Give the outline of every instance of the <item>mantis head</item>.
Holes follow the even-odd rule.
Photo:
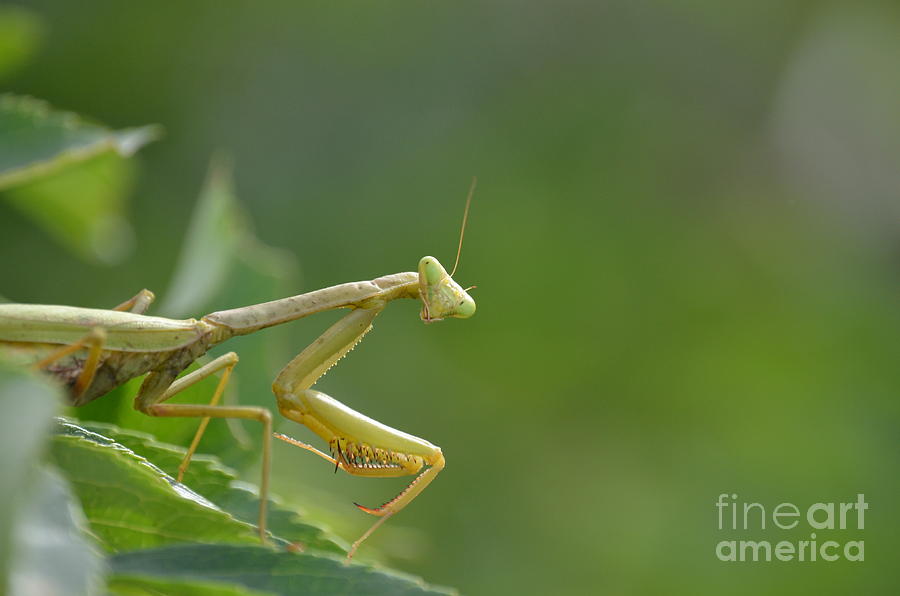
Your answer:
[[[427,323],[441,320],[447,317],[468,318],[475,314],[476,306],[474,301],[465,289],[455,282],[435,257],[427,256],[421,259],[418,266],[419,288],[423,306],[420,316],[423,321]]]
[[[447,317],[468,318],[474,314],[476,309],[475,302],[467,292],[476,286],[464,289],[451,278],[457,271],[471,201],[478,180],[473,177],[467,198],[461,228],[455,263],[452,271],[449,275],[444,268],[436,258],[427,255],[421,259],[418,266],[419,291],[423,306],[420,316],[424,323],[428,323],[441,320]]]

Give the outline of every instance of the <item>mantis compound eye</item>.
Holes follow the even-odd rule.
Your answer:
[[[426,256],[421,259],[418,266],[420,286],[437,286],[446,279],[449,279],[449,275],[437,259],[433,257]]]
[[[475,314],[476,305],[473,299],[466,292],[465,298],[461,301],[456,309],[456,313],[452,316],[459,318],[468,318]]]

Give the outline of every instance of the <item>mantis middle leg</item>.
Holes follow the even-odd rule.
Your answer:
[[[210,418],[227,418],[257,420],[263,424],[263,446],[262,475],[259,498],[258,532],[261,540],[265,543],[266,527],[266,511],[268,495],[272,429],[272,414],[265,408],[250,406],[218,406],[217,402],[227,384],[231,371],[238,361],[237,354],[231,352],[213,360],[200,368],[176,380],[174,374],[158,371],[149,373],[135,399],[135,409],[151,416],[168,417],[185,417],[202,418],[206,422]],[[217,387],[210,405],[180,404],[166,404],[162,403],[192,385],[218,371],[224,369],[225,371]],[[206,424],[201,422],[201,427],[179,469],[179,482],[183,475]]]

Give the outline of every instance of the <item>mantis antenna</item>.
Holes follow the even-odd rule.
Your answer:
[[[457,254],[454,266],[450,276],[452,278],[457,270],[461,253],[461,249],[463,241],[470,205],[477,183],[477,177],[473,176],[471,185],[468,194],[464,211],[464,215],[461,228]]]

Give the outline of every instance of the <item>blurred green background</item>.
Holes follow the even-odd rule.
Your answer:
[[[0,201],[0,294],[15,301],[111,307],[147,286],[164,302],[211,159],[219,151],[233,163],[237,194],[261,242],[280,249],[278,282],[266,287],[233,281],[208,307],[224,308],[327,286],[412,269],[425,253],[451,264],[470,176],[480,177],[457,280],[476,285],[477,316],[423,327],[413,303],[390,305],[367,340],[317,386],[359,410],[443,447],[448,467],[416,503],[388,523],[368,544],[393,566],[472,594],[890,594],[900,588],[896,566],[900,451],[898,265],[900,254],[900,10],[895,2],[763,1],[725,4],[708,0],[413,2],[149,2],[28,0],[36,51],[0,84],[118,128],[159,122],[167,136],[139,153],[125,216],[134,228],[133,253],[112,264],[80,257],[37,227],[11,202]],[[819,539],[866,540],[866,561],[731,563],[717,561],[714,548],[720,539],[808,540],[809,528],[731,533],[717,529],[716,498],[722,492],[765,504],[852,501],[863,492],[869,505],[865,530],[819,531]],[[340,535],[352,540],[370,524],[350,503],[380,504],[406,484],[339,476],[307,454],[280,444],[275,451],[275,492],[328,518]],[[240,402],[275,405],[267,380],[335,318],[323,314],[262,335],[265,343],[229,344],[242,355]],[[255,482],[259,458],[221,430],[204,448],[223,453]],[[312,435],[282,420],[279,429],[309,440]],[[165,436],[167,421],[148,420],[143,426]]]

